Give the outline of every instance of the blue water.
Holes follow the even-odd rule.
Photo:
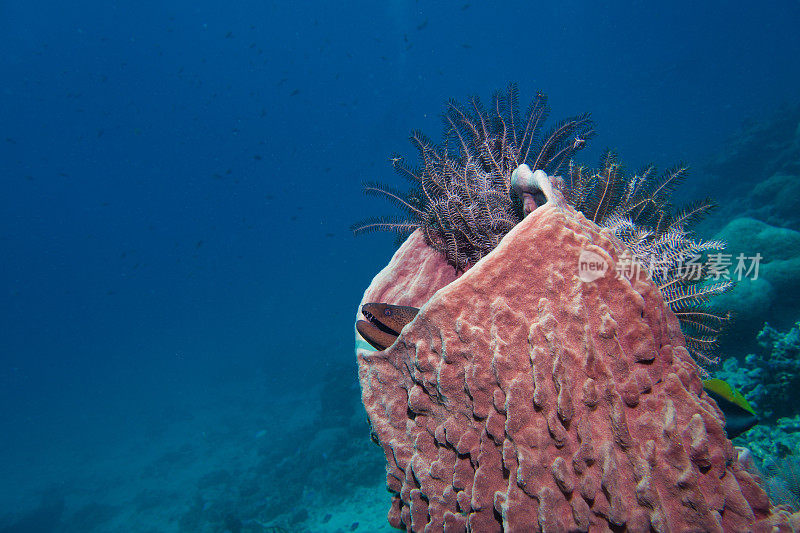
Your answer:
[[[74,501],[86,495],[72,474],[100,456],[93,479],[115,479],[130,441],[141,442],[140,453],[159,455],[160,436],[179,426],[188,440],[201,439],[208,427],[192,406],[258,413],[260,406],[284,399],[318,409],[318,386],[330,365],[353,365],[353,315],[363,290],[395,248],[390,235],[351,236],[349,224],[389,208],[360,194],[360,182],[368,178],[402,185],[387,161],[394,150],[413,156],[407,133],[420,128],[436,140],[441,130],[438,116],[447,99],[489,94],[513,81],[519,84],[522,102],[541,89],[550,96],[554,118],[590,110],[599,133],[580,159],[592,164],[606,146],[618,149],[634,167],[653,160],[664,167],[682,159],[700,167],[746,119],[756,119],[795,99],[800,82],[800,2],[780,1],[767,6],[751,2],[549,2],[365,2],[231,2],[79,1],[71,2],[0,2],[0,130],[0,493],[0,527],[12,521],[42,494],[55,489],[67,508],[49,530],[64,528]],[[270,411],[253,431],[280,429],[280,415]],[[164,521],[162,531],[179,530],[176,522]]]

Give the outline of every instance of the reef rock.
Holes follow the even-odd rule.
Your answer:
[[[726,252],[731,258],[730,275],[737,283],[732,290],[715,298],[714,304],[722,309],[731,310],[734,315],[733,327],[721,338],[721,354],[737,354],[758,351],[756,336],[766,322],[779,329],[790,329],[800,318],[796,303],[800,293],[800,278],[797,274],[800,270],[800,232],[785,228],[779,228],[749,217],[740,217],[729,222],[714,238],[728,243]],[[735,272],[739,262],[736,257],[743,254],[745,268],[755,267],[753,258],[759,254],[758,270]]]
[[[747,531],[788,530],[800,520],[774,510],[764,492],[740,465],[724,431],[722,413],[702,389],[698,368],[685,348],[678,321],[644,271],[617,275],[627,264],[619,242],[572,209],[549,202],[522,220],[491,253],[458,278],[453,268],[431,254],[420,234],[412,235],[366,292],[362,302],[379,301],[422,308],[389,349],[377,352],[362,348],[357,351],[362,395],[375,438],[387,458],[387,486],[392,495],[389,523],[406,531],[554,531]]]

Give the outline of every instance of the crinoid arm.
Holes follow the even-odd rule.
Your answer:
[[[712,336],[718,335],[723,331],[730,321],[730,314],[722,314],[700,307],[674,312],[684,326],[689,327],[700,334]]]
[[[637,177],[629,178],[622,170],[617,154],[607,149],[602,156],[597,169],[591,170],[573,163],[569,165],[564,187],[565,198],[574,207],[595,223],[601,224],[612,216],[630,218],[628,212],[621,208],[626,198],[625,191]]]
[[[365,182],[363,186],[364,194],[384,197],[397,206],[412,216],[418,217],[423,215],[423,211],[420,207],[420,203],[416,191],[411,191],[404,193],[389,186],[373,182]]]
[[[708,284],[699,283],[697,284],[679,284],[671,285],[660,290],[666,301],[674,311],[682,311],[696,308],[707,303],[711,297],[721,294],[730,290],[733,285],[732,281],[727,280]]]
[[[731,322],[731,314],[715,311],[705,302],[701,304],[690,306],[675,313],[681,324],[685,339],[686,347],[700,365],[701,372],[707,376],[708,372],[704,367],[713,366],[719,362],[719,357],[715,353],[720,336]],[[728,291],[730,286],[722,287],[720,291],[713,294]]]
[[[364,234],[373,232],[384,231],[389,231],[396,232],[404,236],[410,234],[416,229],[420,227],[418,223],[397,217],[391,216],[378,216],[365,219],[355,224],[351,225],[350,229],[356,235]]]
[[[686,178],[688,170],[687,165],[679,164],[658,176],[652,171],[648,173],[646,178],[640,180],[624,208],[635,222],[641,224],[647,224],[654,227],[658,233],[665,227],[664,222],[668,220],[671,209],[671,197],[675,190]],[[652,170],[653,166],[647,167]]]
[[[545,137],[538,150],[538,154],[531,167],[536,170],[544,170],[549,174],[559,174],[567,162],[571,160],[575,152],[583,148],[587,140],[595,135],[590,115],[586,113],[559,122]]]
[[[709,198],[705,198],[691,203],[678,210],[669,220],[669,226],[687,230],[696,225],[717,207],[716,202]]]

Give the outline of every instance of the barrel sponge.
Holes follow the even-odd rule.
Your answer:
[[[453,267],[428,260],[426,277],[414,273],[425,241],[412,235],[387,267],[403,277],[384,270],[365,293],[363,304],[402,286],[402,304],[421,306],[420,312],[386,351],[357,350],[362,397],[372,427],[373,437],[386,454],[387,486],[393,498],[387,518],[392,526],[409,531],[629,531],[732,531],[789,530],[798,517],[776,511],[749,473],[739,466],[718,406],[703,391],[698,367],[687,351],[678,321],[644,270],[617,276],[624,250],[614,236],[569,207],[550,203],[538,208],[512,229],[495,249],[457,279],[431,273]],[[605,275],[586,283],[578,276],[579,257],[585,250],[606,262]]]

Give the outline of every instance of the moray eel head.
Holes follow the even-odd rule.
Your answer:
[[[378,350],[384,350],[393,344],[396,340],[404,326],[411,322],[420,310],[414,307],[393,305],[384,303],[367,303],[362,306],[361,312],[367,320],[357,320],[356,329],[366,341]]]

